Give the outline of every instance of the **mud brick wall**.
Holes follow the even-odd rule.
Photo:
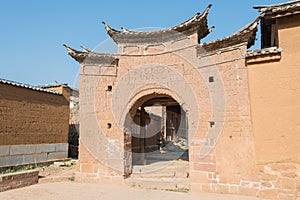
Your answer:
[[[0,86],[0,166],[15,165],[27,163],[35,163],[49,160],[67,158],[68,138],[69,110],[69,101],[62,95],[54,94],[1,83]]]

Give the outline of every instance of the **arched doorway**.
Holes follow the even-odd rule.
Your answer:
[[[186,112],[176,100],[170,96],[165,94],[151,94],[142,97],[136,101],[129,111],[126,117],[124,128],[125,137],[124,142],[125,146],[124,173],[125,177],[129,177],[137,168],[140,173],[142,170],[155,170],[154,166],[163,166],[159,163],[165,163],[176,161],[185,162],[189,160],[188,145],[188,121]]]

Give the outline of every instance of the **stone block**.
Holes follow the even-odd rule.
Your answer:
[[[68,157],[68,153],[67,151],[65,152],[56,152],[48,153],[47,160],[53,160],[60,159],[64,159]]]
[[[232,194],[239,194],[239,186],[229,186],[229,193]]]
[[[19,155],[30,154],[34,154],[35,152],[35,145],[14,145],[10,146],[10,155]]]
[[[244,187],[239,187],[239,194],[249,196],[258,196],[259,189],[258,188]]]
[[[87,173],[93,173],[93,165],[88,163],[84,164],[80,164],[80,172]]]
[[[5,166],[10,165],[10,156],[1,156],[0,159],[0,166]]]
[[[221,184],[222,185],[218,185],[218,189],[217,192],[224,194],[228,194],[230,190],[229,191],[230,186],[229,185],[225,185]]]
[[[211,172],[215,172],[216,170],[216,165],[212,164],[203,164],[195,163],[193,167],[194,169],[194,170],[198,171]]]
[[[13,156],[7,156],[5,159],[5,164],[3,165],[15,165],[22,164],[23,162],[23,156],[21,155],[17,155]]]
[[[277,175],[267,174],[262,174],[261,177],[262,180],[265,181],[273,181],[277,180]]]
[[[55,152],[55,144],[40,144],[36,145],[36,153],[44,153]]]
[[[11,147],[7,145],[5,146],[0,146],[0,156],[5,156],[9,155],[10,148]]]
[[[227,184],[240,185],[241,181],[241,179],[240,175],[227,174],[229,175],[220,174],[220,178],[219,182],[222,184]]]
[[[37,163],[42,162],[47,160],[47,153],[38,153],[40,154],[24,155],[23,156],[23,162],[26,163]]]
[[[269,189],[267,190],[261,190],[258,195],[260,198],[275,199],[279,198],[278,197],[278,190],[274,189]]]
[[[295,179],[287,178],[281,178],[280,181],[280,188],[282,189],[286,189],[295,190],[296,188],[296,183]]]
[[[55,151],[58,152],[67,152],[68,150],[68,144],[66,143],[63,143],[59,144],[55,144]]]
[[[194,172],[193,170],[190,174],[190,182],[194,184],[195,183],[210,183],[210,182],[207,177],[207,172]]]
[[[200,183],[193,183],[192,185],[191,183],[190,190],[193,192],[197,192],[202,191],[202,184]]]

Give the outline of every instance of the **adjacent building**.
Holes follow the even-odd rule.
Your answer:
[[[11,81],[0,79],[0,167],[6,167],[20,165],[34,164],[68,158],[68,137],[69,115],[69,97],[65,95],[64,91],[57,92],[50,90]]]

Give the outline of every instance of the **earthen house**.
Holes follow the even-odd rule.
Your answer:
[[[300,39],[300,0],[282,4],[256,7],[260,13],[257,19],[237,32],[225,38],[207,43],[201,43],[202,39],[210,33],[207,17],[211,5],[203,12],[176,26],[159,31],[149,32],[137,32],[124,28],[120,32],[103,23],[109,35],[118,45],[118,54],[97,53],[85,48],[82,52],[65,45],[70,56],[80,63],[80,152],[76,179],[81,180],[90,180],[102,182],[124,183],[154,188],[189,189],[193,191],[200,191],[248,195],[274,199],[295,199],[300,196],[300,158],[299,149],[300,139],[299,128],[300,120],[299,85],[300,70],[299,65]],[[261,36],[262,50],[248,50],[255,42],[259,22],[261,26]]]

